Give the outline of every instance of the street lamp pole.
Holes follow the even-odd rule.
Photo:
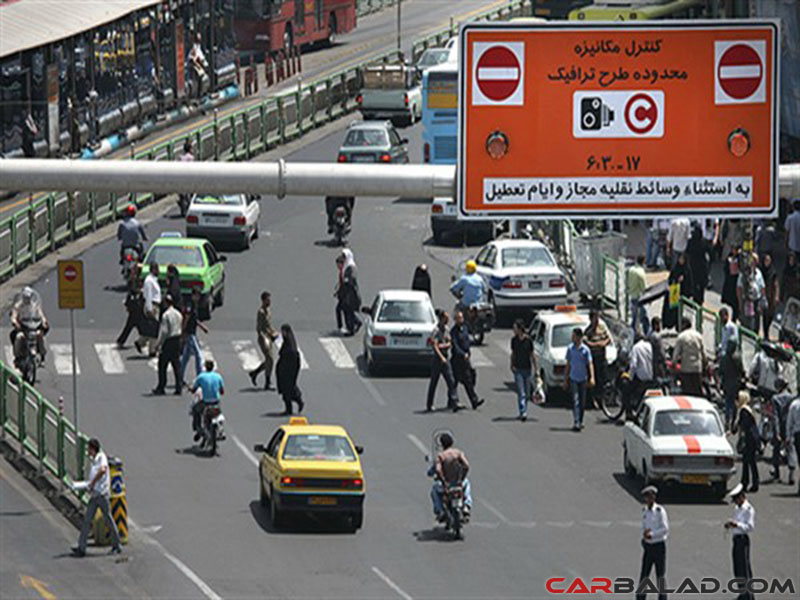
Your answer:
[[[402,50],[401,45],[401,4],[402,0],[396,0],[397,10],[396,37],[397,35],[397,50],[399,54]]]

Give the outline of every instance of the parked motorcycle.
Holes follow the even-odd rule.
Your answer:
[[[221,411],[219,403],[204,406],[203,413],[201,419],[200,431],[201,437],[200,444],[200,448],[207,451],[209,456],[215,456],[217,453],[217,448],[218,442],[226,439],[224,428],[225,418]]]

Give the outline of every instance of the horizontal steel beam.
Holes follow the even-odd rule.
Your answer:
[[[418,198],[454,195],[455,167],[446,165],[402,165],[278,162],[250,162],[244,163],[212,162],[112,161],[25,159],[0,160],[0,188],[7,190],[46,191],[189,193],[221,194],[226,193],[274,194],[280,196],[378,196]]]
[[[302,196],[373,196],[419,198],[442,196],[453,196],[455,188],[455,167],[446,165],[390,165],[323,163],[255,162],[239,163],[217,162],[106,161],[29,159],[0,159],[0,189],[26,191],[48,191],[191,193],[245,193]],[[784,198],[800,198],[800,164],[780,165],[780,196]]]

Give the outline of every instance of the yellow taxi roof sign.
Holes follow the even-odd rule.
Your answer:
[[[289,425],[308,425],[308,419],[304,416],[292,416],[289,421]]]
[[[644,396],[647,397],[660,397],[664,395],[661,389],[650,389],[645,392]]]
[[[574,312],[578,309],[576,305],[558,305],[553,308],[557,312]]]

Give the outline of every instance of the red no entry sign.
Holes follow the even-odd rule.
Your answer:
[[[750,44],[740,43],[727,48],[722,55],[719,61],[717,76],[720,87],[729,96],[737,100],[743,100],[753,95],[761,84],[764,73],[764,67],[760,56]]]
[[[474,92],[473,103],[485,105],[501,104],[506,105],[521,105],[523,97],[522,91],[524,76],[524,46],[516,42],[509,43],[476,45],[475,51],[474,74]]]
[[[66,280],[71,282],[75,280],[77,276],[77,271],[74,266],[69,265],[64,270],[64,277]]]

